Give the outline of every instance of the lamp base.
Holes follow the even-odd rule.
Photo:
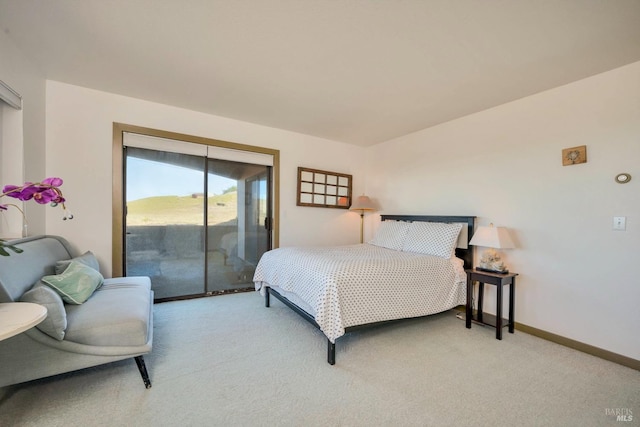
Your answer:
[[[479,265],[477,269],[484,271],[492,272],[500,274],[507,274],[508,270],[505,265],[502,261],[500,256],[496,250],[492,248],[485,250],[480,260]]]
[[[494,273],[499,274],[508,274],[509,272],[507,269],[503,270],[498,270],[487,268],[485,268],[477,266],[476,269],[476,270],[481,271]]]

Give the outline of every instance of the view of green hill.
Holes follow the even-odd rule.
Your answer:
[[[162,196],[146,198],[133,201],[127,203],[127,226],[151,225],[186,224],[202,224],[202,212],[204,204],[204,199],[202,195],[192,196]],[[208,204],[209,224],[217,224],[237,219],[237,192],[229,192],[221,195],[216,195],[208,198]]]

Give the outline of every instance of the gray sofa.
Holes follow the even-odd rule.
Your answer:
[[[129,358],[134,358],[147,388],[151,387],[143,356],[152,350],[153,311],[153,295],[149,277],[131,277],[106,279],[83,304],[67,304],[57,300],[58,295],[42,283],[40,278],[63,272],[71,260],[89,265],[93,262],[93,268],[98,268],[97,261],[90,252],[75,257],[67,241],[59,236],[39,236],[12,241],[12,245],[22,249],[23,253],[0,256],[0,303],[21,301],[36,302],[46,306],[48,310],[48,316],[42,323],[22,333],[0,342],[0,387]],[[40,301],[42,295],[53,296],[52,300]]]

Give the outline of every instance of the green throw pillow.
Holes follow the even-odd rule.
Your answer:
[[[41,280],[55,290],[62,298],[66,302],[70,304],[83,304],[103,282],[104,278],[99,272],[77,261],[72,261],[67,268],[62,274],[46,276]]]

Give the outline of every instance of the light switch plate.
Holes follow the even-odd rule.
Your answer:
[[[622,216],[616,216],[618,217],[613,217],[613,230],[623,231],[626,230],[626,217]]]

